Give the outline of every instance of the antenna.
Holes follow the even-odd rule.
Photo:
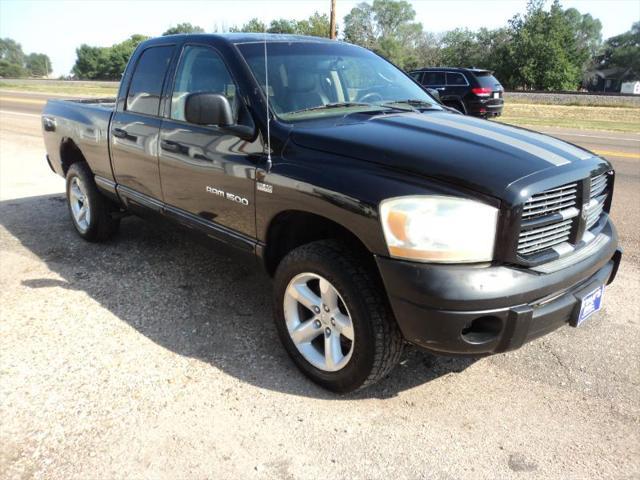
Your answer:
[[[271,152],[270,129],[269,101],[269,91],[268,68],[267,41],[266,23],[265,25],[264,36],[264,49],[265,71],[265,86],[266,108],[266,117],[267,139],[267,172],[269,172],[272,165]]]

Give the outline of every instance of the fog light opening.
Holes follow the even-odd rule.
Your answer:
[[[492,316],[484,316],[475,319],[461,331],[462,338],[467,342],[473,344],[482,344],[491,342],[497,338],[502,328],[502,322],[499,318]]]

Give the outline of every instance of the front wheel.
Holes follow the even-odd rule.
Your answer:
[[[87,164],[80,161],[71,165],[66,176],[66,194],[70,215],[75,228],[79,235],[87,241],[102,241],[111,237],[117,232],[119,225],[119,220],[111,216],[115,209],[111,202],[98,191],[92,173]]]
[[[403,340],[386,300],[386,296],[379,281],[346,246],[334,241],[318,241],[299,247],[288,254],[279,265],[275,277],[275,320],[279,335],[287,351],[300,370],[312,380],[327,389],[341,393],[349,392],[368,386],[382,379],[398,363],[403,347]]]

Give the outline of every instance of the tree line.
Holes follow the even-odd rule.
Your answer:
[[[0,39],[0,77],[18,78],[31,76],[32,77],[44,77],[48,75],[52,72],[51,62],[49,58],[46,54],[38,53],[25,54],[20,44],[9,38]]]
[[[634,23],[629,31],[603,41],[601,22],[589,14],[583,14],[574,8],[564,9],[559,0],[555,0],[548,6],[546,0],[529,0],[526,11],[513,17],[501,28],[472,30],[461,28],[437,34],[425,30],[422,24],[416,21],[416,13],[407,0],[374,0],[358,4],[344,18],[340,39],[372,50],[407,70],[430,66],[445,66],[479,67],[493,70],[505,87],[510,89],[573,90],[579,88],[588,70],[620,67],[640,76],[640,22]],[[98,80],[119,80],[130,56],[137,45],[149,37],[136,34],[122,42],[109,47],[97,47],[83,44],[76,50],[77,59],[72,71],[75,78]],[[308,35],[329,37],[329,15],[316,12],[305,20],[275,19],[267,25],[256,17],[241,25],[228,28],[232,32],[261,32]],[[183,22],[165,31],[163,35],[204,32],[204,28]]]

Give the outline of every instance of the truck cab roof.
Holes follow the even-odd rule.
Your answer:
[[[287,34],[261,33],[249,33],[239,32],[237,33],[230,33],[212,34],[208,33],[188,34],[180,34],[170,35],[149,39],[142,43],[146,45],[165,43],[167,39],[188,40],[222,40],[233,44],[260,43],[264,42],[269,43],[333,43],[337,41],[321,37]]]

